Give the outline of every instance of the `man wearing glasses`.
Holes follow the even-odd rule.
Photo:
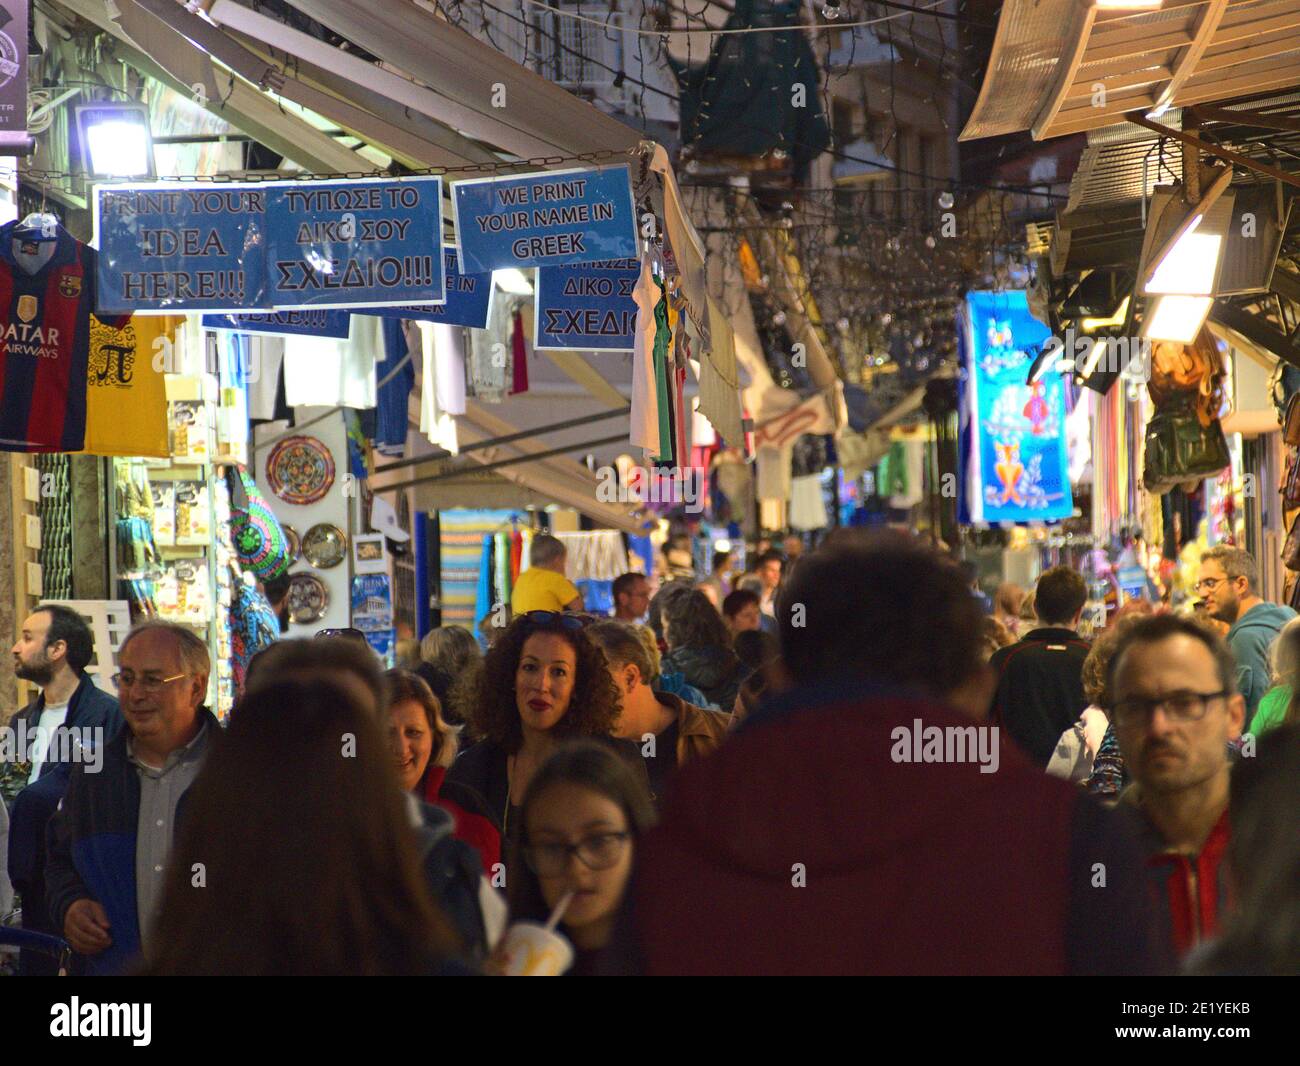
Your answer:
[[[1247,722],[1271,684],[1269,649],[1282,627],[1297,615],[1290,607],[1267,603],[1258,594],[1258,573],[1255,561],[1249,553],[1236,547],[1220,546],[1204,553],[1195,589],[1211,616],[1230,625],[1226,640],[1236,660],[1237,687],[1246,701]]]
[[[146,945],[161,902],[165,870],[180,805],[220,728],[213,714],[204,707],[210,669],[208,647],[191,629],[172,623],[151,620],[132,629],[118,653],[119,671],[115,676],[125,726],[107,746],[99,773],[88,773],[86,766],[74,766],[62,805],[50,824],[46,884],[51,917],[82,960],[86,974],[118,973],[131,964]]]
[[[1216,934],[1226,912],[1226,865],[1222,862],[1228,843],[1229,743],[1241,734],[1246,704],[1237,690],[1234,657],[1221,639],[1194,621],[1167,614],[1143,620],[1125,633],[1108,667],[1109,712],[1126,765],[1135,784],[1124,792],[1119,807],[1137,812],[1167,926],[1180,956]]]

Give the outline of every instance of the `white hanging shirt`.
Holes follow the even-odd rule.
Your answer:
[[[352,314],[349,339],[339,340],[306,336],[287,336],[284,341],[283,364],[287,405],[292,407],[305,406],[346,407],[365,410],[377,405],[376,362],[383,350],[382,317]]]
[[[421,375],[421,406],[420,429],[434,446],[457,455],[459,450],[457,429],[454,417],[440,406],[440,390],[438,386],[438,343],[442,339],[442,347],[447,347],[447,341],[440,337],[438,331],[451,328],[428,322],[420,321],[415,323],[420,341]]]

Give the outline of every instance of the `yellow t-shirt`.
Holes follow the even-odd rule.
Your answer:
[[[92,316],[87,386],[87,416],[84,453],[99,455],[162,457],[169,456],[165,376],[156,357],[164,349],[156,340],[164,336],[170,344],[175,342],[175,330],[185,320],[178,316],[134,316],[122,330],[114,329]]]
[[[581,595],[580,591],[564,576],[554,571],[534,566],[520,574],[514,586],[511,599],[511,610],[516,617],[527,612],[537,610],[559,611]]]

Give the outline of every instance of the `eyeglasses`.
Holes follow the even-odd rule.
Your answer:
[[[533,610],[518,616],[533,626],[559,625],[563,628],[573,631],[580,631],[597,620],[595,616],[574,612],[558,612],[543,610]]]
[[[577,844],[551,843],[530,845],[524,848],[525,857],[529,865],[540,877],[561,877],[568,868],[571,856],[576,855],[587,868],[594,871],[607,869],[617,864],[630,837],[629,832],[609,832],[586,837]]]
[[[315,638],[345,638],[369,644],[364,632],[356,628],[346,627],[344,628],[328,628],[320,630],[315,634]]]
[[[142,675],[138,678],[131,672],[119,672],[112,676],[111,680],[118,692],[138,686],[147,693],[157,693],[164,685],[187,676],[183,673],[163,678],[156,675]]]
[[[1146,722],[1157,707],[1163,708],[1167,716],[1174,721],[1183,722],[1198,721],[1206,715],[1210,701],[1230,695],[1230,690],[1222,690],[1217,692],[1203,693],[1188,691],[1175,692],[1158,698],[1134,697],[1116,701],[1111,710],[1111,717],[1117,726],[1128,726]]]
[[[1204,578],[1197,581],[1194,586],[1194,591],[1198,592],[1213,590],[1219,583],[1223,583],[1226,579],[1220,578]]]

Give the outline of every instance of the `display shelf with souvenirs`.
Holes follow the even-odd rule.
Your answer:
[[[115,568],[119,596],[130,604],[133,622],[153,617],[190,626],[207,642],[213,664],[208,703],[222,720],[233,706],[234,686],[231,668],[231,587],[237,565],[230,537],[230,497],[215,445],[215,383],[211,378],[168,376],[169,441],[174,453],[168,458],[113,458],[116,521]]]

